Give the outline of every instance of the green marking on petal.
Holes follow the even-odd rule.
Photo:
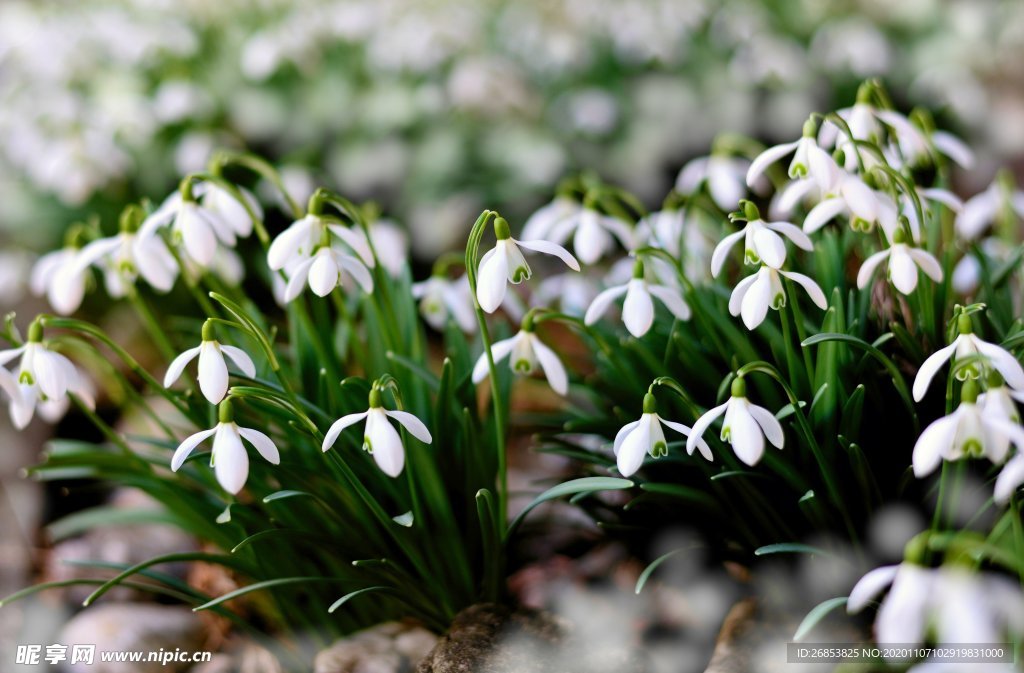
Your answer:
[[[651,448],[650,453],[651,456],[656,458],[668,455],[667,443],[663,441],[659,441],[654,444]]]

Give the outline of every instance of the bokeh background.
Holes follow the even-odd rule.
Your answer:
[[[376,200],[386,214],[407,228],[413,260],[424,266],[445,250],[460,248],[468,227],[482,207],[498,209],[516,223],[551,196],[558,179],[589,169],[657,206],[686,160],[709,152],[716,136],[727,131],[767,142],[795,137],[808,113],[848,105],[863,78],[882,77],[901,108],[924,105],[975,148],[979,165],[958,178],[961,196],[981,190],[1002,165],[1018,166],[1024,150],[1024,4],[1016,0],[773,0],[517,0],[3,0],[0,11],[0,308],[30,315],[44,307],[25,293],[29,269],[36,254],[58,245],[70,224],[96,214],[109,232],[123,203],[144,198],[160,201],[190,171],[200,170],[217,147],[253,150],[282,167],[287,186],[300,199],[323,183],[356,200]],[[0,417],[0,590],[6,594],[53,570],[41,526],[69,508],[61,492],[48,492],[20,475],[35,459],[52,430],[38,422],[18,436]],[[73,599],[0,610],[0,631],[8,645],[39,623],[63,628]],[[95,552],[135,561],[131,537],[77,542],[82,557]],[[729,599],[725,590],[705,609],[691,598],[713,634]],[[189,540],[147,539],[142,556],[187,547]],[[131,343],[132,325],[115,311],[103,318]],[[90,625],[113,632],[144,619],[130,615]],[[566,598],[580,614],[594,610],[590,598]],[[160,631],[189,626],[149,615]],[[120,493],[126,507],[146,506]]]

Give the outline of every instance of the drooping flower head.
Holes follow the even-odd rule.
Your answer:
[[[635,337],[640,338],[648,332],[654,322],[655,308],[653,298],[657,298],[677,319],[688,320],[691,314],[679,288],[651,282],[646,279],[644,262],[637,260],[634,264],[633,277],[628,283],[606,289],[595,297],[584,317],[585,324],[592,325],[603,315],[618,297],[625,295],[622,313],[622,319],[628,331]]]
[[[495,247],[485,253],[480,261],[477,276],[476,296],[480,306],[486,313],[492,313],[502,304],[507,290],[507,283],[517,284],[529,279],[532,272],[522,253],[521,248],[556,256],[575,271],[579,271],[579,264],[573,255],[559,245],[545,240],[519,241],[511,237],[509,226],[505,218],[497,217],[494,222],[494,230],[497,241]]]
[[[90,389],[85,379],[78,369],[67,357],[50,349],[43,341],[43,327],[37,318],[30,326],[26,343],[17,348],[0,351],[0,388],[8,395],[10,416],[15,427],[20,430],[26,427],[32,419],[37,409],[45,416],[51,418],[56,414],[48,413],[55,408],[64,408],[68,393],[76,394],[87,406],[94,406]],[[17,375],[2,366],[20,357]]]
[[[668,454],[668,446],[662,427],[664,425],[686,437],[690,436],[691,428],[685,425],[663,419],[658,415],[655,396],[648,391],[643,400],[643,413],[640,419],[627,424],[616,434],[613,446],[619,472],[625,477],[631,476],[639,469],[647,455],[657,458]],[[698,437],[694,440],[701,453],[708,461],[712,461],[713,457],[710,448],[704,440]]]
[[[980,339],[973,331],[973,324],[969,315],[962,313],[957,318],[958,336],[947,346],[937,351],[927,358],[921,366],[915,378],[912,390],[915,401],[921,401],[940,367],[951,358],[955,367],[954,373],[957,379],[963,381],[969,378],[979,378],[983,373],[993,370],[997,371],[1003,378],[1009,387],[1018,391],[1024,391],[1024,370],[1013,354],[999,346]],[[963,365],[955,365],[959,359]]]
[[[389,419],[395,420],[419,441],[430,444],[432,440],[431,434],[424,423],[413,414],[398,410],[387,410],[383,408],[381,391],[375,382],[369,394],[369,409],[364,412],[349,414],[340,418],[332,424],[325,436],[321,449],[326,452],[333,446],[344,429],[364,419],[365,425],[362,448],[371,454],[378,467],[387,475],[394,478],[400,475],[404,467],[405,459],[405,449],[400,435],[391,424]]]
[[[165,387],[170,387],[181,375],[188,363],[198,356],[199,362],[197,379],[202,393],[211,404],[219,404],[224,398],[228,390],[229,376],[225,355],[248,377],[253,378],[256,374],[255,366],[249,355],[239,348],[221,343],[216,339],[212,320],[207,320],[202,327],[202,340],[200,345],[183,352],[172,361],[168,368],[163,382]]]
[[[777,269],[785,262],[787,254],[783,237],[787,238],[799,247],[807,251],[814,251],[814,246],[809,237],[797,226],[788,222],[766,222],[761,219],[758,209],[752,202],[744,200],[741,204],[743,211],[742,215],[736,214],[729,216],[732,221],[746,221],[744,228],[727,236],[715,247],[711,260],[711,272],[713,277],[717,277],[731,248],[742,238],[745,242],[744,257],[744,264],[756,265],[763,263]]]
[[[495,342],[491,348],[491,355],[495,365],[509,357],[509,366],[516,375],[527,376],[541,369],[552,390],[561,395],[566,395],[568,391],[568,376],[567,371],[555,352],[541,341],[534,331],[533,313],[528,313],[521,323],[520,331],[513,337]],[[473,383],[481,383],[489,374],[489,364],[486,351],[478,359],[472,372]]]
[[[901,225],[894,230],[890,247],[885,250],[873,254],[864,261],[858,273],[857,280],[858,289],[866,287],[875,271],[882,262],[888,260],[887,271],[888,279],[898,291],[906,295],[910,294],[916,289],[919,279],[918,268],[936,283],[940,283],[943,278],[943,272],[938,260],[926,250],[908,245],[904,229]]]
[[[746,396],[746,385],[744,379],[738,376],[732,382],[730,399],[725,403],[709,410],[698,419],[689,434],[687,442],[687,452],[691,454],[713,421],[724,414],[720,439],[730,444],[738,458],[747,465],[753,466],[757,464],[763,455],[765,437],[773,445],[781,449],[784,443],[784,435],[781,425],[773,413],[762,407],[750,403]]]
[[[249,458],[241,439],[244,439],[254,446],[259,454],[272,465],[280,464],[280,454],[274,442],[264,433],[255,429],[240,427],[235,422],[231,398],[226,398],[218,407],[218,423],[214,428],[196,433],[185,439],[178,447],[172,457],[171,466],[172,471],[179,470],[193,450],[209,437],[213,436],[213,446],[210,465],[214,470],[218,483],[231,494],[237,494],[244,486],[247,480],[249,471]]]

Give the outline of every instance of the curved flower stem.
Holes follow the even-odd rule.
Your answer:
[[[465,265],[484,348],[486,354],[491,385],[491,395],[495,421],[496,443],[498,474],[497,492],[498,500],[496,515],[496,530],[500,540],[505,536],[508,499],[507,486],[507,476],[506,435],[507,431],[504,404],[498,384],[496,367],[491,349],[493,344],[486,319],[486,315],[477,298],[477,268],[480,243],[488,223],[498,213],[485,209],[478,218],[471,230],[466,249]]]

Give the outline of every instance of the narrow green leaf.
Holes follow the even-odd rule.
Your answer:
[[[392,587],[380,585],[378,586],[372,586],[357,590],[343,596],[333,603],[328,609],[328,613],[333,613],[347,602],[356,597],[368,593],[382,592],[393,593],[397,591]]]
[[[803,553],[808,554],[835,557],[831,553],[816,547],[810,545],[799,543],[775,543],[758,548],[754,551],[755,556],[762,556],[781,553]]]
[[[824,601],[811,610],[802,621],[798,627],[793,637],[793,640],[799,642],[823,619],[831,612],[837,608],[846,605],[848,597],[838,597]]]
[[[230,592],[194,608],[194,612],[205,610],[242,596],[252,592],[288,585],[310,583],[340,583],[348,580],[337,578],[318,576],[309,576],[305,577],[292,577],[278,578],[255,583]]]
[[[585,477],[568,481],[558,485],[544,492],[525,507],[509,526],[505,539],[509,539],[513,533],[530,511],[542,503],[565,496],[569,496],[585,492],[594,492],[606,490],[620,490],[630,488],[635,485],[631,480],[611,477]]]
[[[704,545],[695,544],[689,546],[676,549],[668,552],[659,557],[649,564],[643,571],[638,578],[635,588],[635,593],[640,594],[643,588],[654,571],[662,564],[670,558],[682,552],[699,548]]]

